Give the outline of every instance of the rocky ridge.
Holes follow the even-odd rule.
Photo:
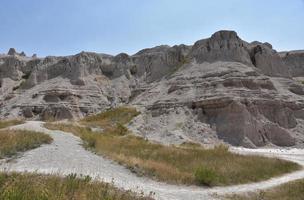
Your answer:
[[[302,82],[304,75],[304,51],[280,52],[275,51],[269,43],[253,42],[249,43],[240,39],[235,31],[220,31],[215,33],[209,38],[198,41],[192,46],[180,45],[171,47],[163,46],[142,50],[132,56],[122,53],[115,56],[94,53],[84,52],[72,56],[58,57],[49,56],[44,58],[28,57],[23,53],[19,54],[11,48],[7,55],[0,55],[0,117],[4,119],[20,117],[29,119],[56,120],[75,118],[79,118],[121,105],[136,106],[142,113],[128,126],[133,132],[149,139],[168,144],[172,144],[187,142],[198,142],[209,145],[222,141],[238,146],[257,147],[268,145],[283,146],[303,146],[304,138],[304,88]]]

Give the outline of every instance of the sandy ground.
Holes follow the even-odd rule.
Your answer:
[[[166,200],[177,200],[216,199],[216,195],[222,195],[241,192],[250,192],[262,189],[266,189],[291,181],[304,178],[304,170],[299,171],[265,181],[257,183],[223,187],[208,188],[193,186],[181,186],[171,185],[154,181],[143,177],[139,177],[132,173],[124,167],[84,149],[81,145],[81,140],[73,135],[59,131],[52,131],[42,127],[42,122],[37,122],[31,121],[24,124],[13,127],[15,129],[24,129],[44,132],[50,135],[54,140],[52,144],[42,146],[36,149],[26,152],[15,159],[8,162],[4,160],[0,161],[0,170],[5,171],[30,172],[35,172],[49,174],[66,175],[72,173],[87,175],[106,182],[113,182],[117,187],[138,192],[143,192],[148,195],[153,191],[155,199]],[[245,154],[256,154],[273,157],[277,157],[296,162],[304,166],[304,150],[300,149],[281,150],[277,149],[256,149],[232,148],[233,152]]]

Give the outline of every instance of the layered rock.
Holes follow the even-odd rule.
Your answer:
[[[240,39],[235,31],[219,31],[207,39],[200,40],[192,46],[181,45],[172,47],[162,46],[142,50],[131,56],[124,53],[114,56],[102,54],[83,52],[73,56],[37,58],[19,54],[11,49],[9,55],[0,55],[0,103],[1,107],[0,116],[6,118],[23,117],[29,119],[57,120],[73,118],[79,118],[121,105],[128,105],[135,106],[142,112],[129,127],[133,132],[149,139],[170,144],[182,143],[187,141],[198,142],[211,145],[220,142],[226,142],[236,146],[256,147],[268,145],[286,146],[303,145],[304,137],[304,88],[301,81],[304,59],[301,51],[279,53],[274,50],[270,44],[257,42],[249,43]]]
[[[274,144],[280,146],[292,146],[296,144],[296,140],[290,130],[296,127],[298,123],[294,113],[303,109],[304,105],[301,97],[294,95],[288,89],[284,89],[285,82],[282,83],[279,79],[256,74],[255,69],[244,64],[233,62],[216,62],[211,64],[207,63],[197,64],[191,64],[173,75],[169,80],[164,81],[156,87],[141,94],[133,103],[147,107],[150,118],[164,116],[178,108],[186,108],[195,116],[197,121],[209,125],[210,129],[199,132],[191,136],[194,138],[201,134],[209,134],[215,130],[217,138],[234,145],[252,147]],[[151,119],[143,123],[141,129],[146,126],[157,127]],[[287,90],[282,95],[279,90]],[[170,120],[174,121],[174,117],[170,115]],[[167,90],[167,94],[163,93]]]
[[[220,31],[213,34],[210,38],[201,40],[195,43],[191,50],[191,54],[195,59],[199,63],[205,62],[224,61],[233,61],[240,62],[246,64],[252,65],[249,54],[247,48],[248,44],[240,39],[237,35],[237,33],[233,31]]]
[[[290,71],[288,67],[284,62],[283,60],[275,50],[273,50],[271,45],[267,43],[263,44],[262,44],[258,42],[254,42],[250,44],[251,49],[250,52],[252,63],[255,67],[259,68],[263,74],[271,76],[284,77],[291,77]]]
[[[303,77],[304,75],[304,67],[303,69],[304,63],[304,51],[293,51],[289,52],[284,52],[280,53],[280,55],[283,60],[289,68],[290,72],[293,77]]]

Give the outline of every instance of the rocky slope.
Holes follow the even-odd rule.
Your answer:
[[[276,52],[270,44],[257,42],[249,43],[240,39],[234,31],[220,31],[215,33],[209,38],[198,41],[192,46],[181,45],[172,47],[162,46],[142,50],[131,56],[123,53],[116,56],[84,52],[73,56],[37,58],[36,56],[26,57],[24,53],[18,54],[14,49],[10,49],[8,55],[0,55],[0,116],[5,119],[19,117],[30,119],[57,119],[78,118],[105,110],[109,108],[121,105],[130,105],[135,106],[143,113],[137,117],[129,127],[132,131],[149,139],[169,144],[190,141],[205,144],[212,144],[222,141],[238,146],[257,147],[268,145],[285,146],[304,146],[304,88],[302,82],[304,75],[304,51]]]

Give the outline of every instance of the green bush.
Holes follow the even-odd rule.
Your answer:
[[[81,139],[86,142],[84,142],[85,146],[86,147],[90,149],[94,149],[96,146],[96,137],[92,134],[86,134],[82,136]]]
[[[194,175],[195,177],[196,182],[200,185],[211,186],[215,185],[217,181],[218,177],[215,171],[212,169],[206,168],[208,167],[201,166],[196,170]]]
[[[117,132],[115,133],[121,136],[126,135],[128,131],[128,129],[123,125],[119,123],[117,123],[116,128],[115,132],[116,130]]]

